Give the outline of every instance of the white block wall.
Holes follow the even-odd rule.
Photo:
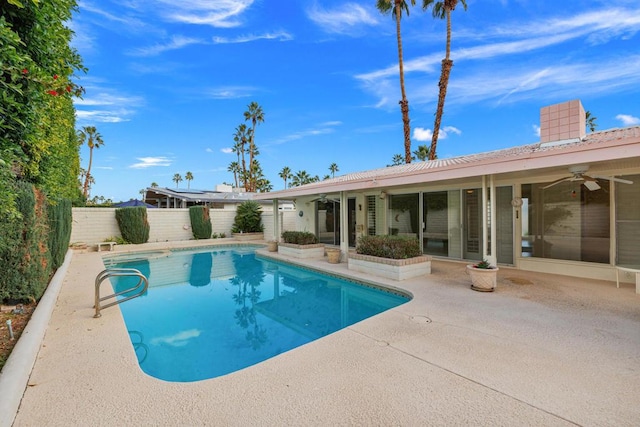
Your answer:
[[[72,215],[73,221],[72,226],[71,243],[82,242],[89,244],[95,244],[109,238],[121,236],[115,217],[115,208],[72,208]],[[147,211],[150,228],[149,242],[180,241],[193,239],[192,234],[188,209],[148,209]],[[219,234],[225,233],[227,237],[231,237],[231,230],[235,216],[235,211],[220,209],[211,209],[210,213],[213,233]],[[293,211],[284,211],[279,213],[281,230],[296,230],[297,213]],[[264,228],[265,240],[273,240],[273,212],[263,212],[262,217]]]

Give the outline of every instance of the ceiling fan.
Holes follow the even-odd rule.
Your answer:
[[[587,165],[577,165],[569,167],[568,169],[572,176],[562,178],[554,181],[542,188],[547,189],[565,181],[575,182],[582,181],[586,188],[592,191],[598,190],[602,187],[597,182],[598,179],[607,180],[628,184],[633,184],[633,182],[625,179],[612,177],[606,177],[594,175],[585,175],[590,167]]]
[[[306,202],[308,204],[318,201],[322,202],[323,203],[327,202],[327,200],[337,202],[338,200],[329,199],[327,198],[327,194],[324,193],[320,193],[317,197]]]

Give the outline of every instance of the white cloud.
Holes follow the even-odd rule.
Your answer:
[[[161,11],[163,17],[169,21],[201,25],[207,25],[219,28],[230,28],[239,26],[242,22],[240,18],[242,14],[254,3],[254,0],[215,0],[217,1],[203,0],[177,1],[172,0],[156,0],[157,6],[157,10]]]
[[[229,154],[233,153],[233,149],[228,147],[225,147],[220,150],[222,153]]]
[[[145,104],[143,98],[135,96],[129,96],[112,93],[107,92],[98,87],[92,86],[86,88],[88,94],[96,93],[94,95],[90,95],[80,99],[74,99],[74,104],[76,108],[76,116],[79,124],[86,124],[91,122],[110,123],[116,123],[129,121],[131,116],[135,114],[137,108]]]
[[[534,133],[537,137],[540,137],[540,126],[535,124],[532,126]]]
[[[225,87],[213,88],[207,91],[208,96],[214,99],[232,99],[248,97],[252,95],[255,91],[255,88],[247,86],[227,86]]]
[[[365,27],[378,25],[378,18],[374,13],[375,11],[373,7],[369,8],[365,8],[358,4],[354,3],[345,3],[338,7],[331,10],[320,8],[316,3],[307,10],[307,16],[327,33],[348,34],[354,35],[358,33]]]
[[[427,129],[420,127],[414,127],[413,138],[417,141],[421,141],[419,142],[430,140],[432,139],[432,131],[431,129]]]
[[[142,169],[152,167],[161,166],[163,167],[171,165],[171,160],[165,157],[144,157],[136,159],[140,162],[132,164],[128,168],[138,169]]]
[[[625,126],[632,126],[640,124],[640,118],[629,115],[624,114],[620,114],[616,116],[616,119],[620,120],[623,124]]]
[[[330,121],[319,124],[317,127],[296,132],[283,137],[266,145],[277,145],[292,141],[314,136],[332,133],[336,130],[333,128],[342,124],[342,122],[338,121]]]
[[[288,41],[293,40],[293,36],[285,31],[281,31],[277,32],[254,35],[252,34],[239,36],[234,38],[218,37],[213,37],[212,41],[215,44],[226,44],[245,43],[260,40],[267,40]]]
[[[158,55],[166,51],[175,50],[192,45],[201,44],[207,44],[204,40],[177,35],[172,37],[169,41],[163,44],[156,44],[150,47],[133,49],[128,52],[129,55],[136,56],[153,56]]]

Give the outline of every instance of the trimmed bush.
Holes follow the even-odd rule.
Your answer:
[[[418,239],[405,236],[383,235],[378,236],[361,236],[358,240],[356,249],[356,253],[360,254],[393,259],[403,259],[416,257],[422,255]]]
[[[319,243],[317,236],[313,233],[301,231],[286,231],[282,233],[283,242],[286,243],[301,245],[306,245],[315,244]]]
[[[52,267],[54,270],[60,267],[62,264],[69,246],[71,233],[72,221],[72,205],[70,200],[66,199],[62,199],[57,201],[50,201],[47,209],[49,229],[48,240],[48,245],[52,263]]]
[[[193,237],[196,239],[207,239],[211,238],[212,234],[212,226],[210,218],[209,208],[205,206],[193,206],[189,208],[190,220],[192,229]]]
[[[263,231],[263,227],[261,213],[261,207],[259,203],[255,201],[249,200],[242,203],[237,207],[236,214],[232,228],[232,233],[255,233]]]
[[[136,244],[146,243],[148,241],[150,228],[147,218],[147,211],[146,207],[126,207],[122,208],[116,209],[115,214],[118,225],[123,239],[129,243]]]
[[[51,272],[51,263],[47,243],[47,229],[46,198],[43,193],[35,189],[31,183],[19,182],[15,186],[16,207],[19,213],[18,217],[7,219],[7,227],[3,227],[5,234],[1,237],[3,241],[0,247],[0,270],[2,274],[0,278],[0,300],[12,302],[25,302],[38,300],[46,289]]]

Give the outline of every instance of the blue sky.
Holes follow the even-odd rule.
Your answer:
[[[255,130],[260,162],[275,191],[284,188],[278,172],[285,166],[324,177],[333,162],[340,166],[337,175],[387,166],[395,153],[403,153],[403,143],[395,20],[376,11],[375,1],[267,0],[82,0],[70,26],[77,33],[74,43],[89,71],[77,77],[87,94],[76,102],[77,126],[95,125],[106,143],[94,152],[92,195],[121,200],[139,197],[139,191],[154,182],[174,189],[173,174],[193,172],[192,189],[212,189],[217,184],[234,181],[227,169],[236,156],[230,151],[236,126],[244,122],[243,112],[252,100],[261,104],[266,120]],[[437,154],[443,158],[538,142],[539,108],[577,98],[596,117],[599,130],[640,124],[640,6],[637,0],[599,1],[467,0],[468,11],[459,6],[452,15],[452,69]],[[431,141],[441,63],[445,46],[445,22],[420,9],[421,1],[402,22],[406,88],[412,128],[412,150]],[[88,148],[82,147],[82,167],[88,167]]]

